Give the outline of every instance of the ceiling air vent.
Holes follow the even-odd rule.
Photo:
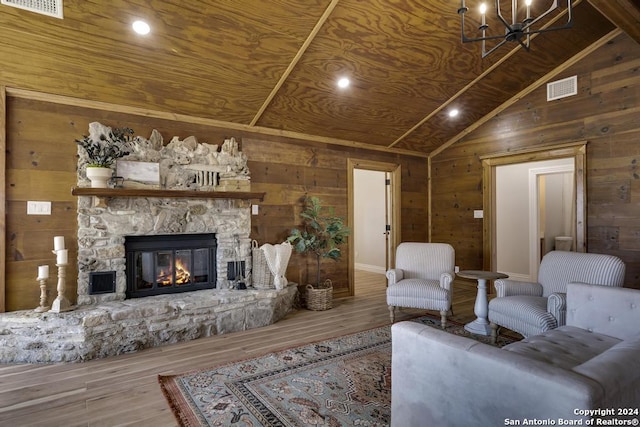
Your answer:
[[[547,101],[555,100],[575,95],[577,94],[577,76],[573,76],[568,78],[563,79],[553,82],[547,84]]]
[[[63,17],[63,9],[62,0],[0,0],[1,4],[18,8],[62,19]]]

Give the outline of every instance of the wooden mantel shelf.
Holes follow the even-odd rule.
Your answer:
[[[103,201],[108,198],[117,197],[142,197],[165,198],[185,198],[208,199],[258,199],[262,201],[266,193],[262,192],[253,192],[237,191],[239,192],[222,191],[218,192],[212,191],[174,190],[157,189],[109,188],[93,188],[73,187],[71,193],[75,196],[93,196]]]

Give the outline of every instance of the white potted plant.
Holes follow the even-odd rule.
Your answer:
[[[91,186],[95,188],[107,188],[109,179],[113,176],[113,171],[112,166],[117,159],[130,154],[132,136],[134,131],[128,127],[120,128],[112,128],[101,125],[100,123],[94,122],[89,125],[90,135],[86,135],[80,140],[75,141],[80,147],[84,148],[86,155],[86,176],[91,182]]]

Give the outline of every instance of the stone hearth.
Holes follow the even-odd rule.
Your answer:
[[[164,295],[102,303],[98,305],[80,307],[73,311],[61,313],[36,313],[30,310],[5,313],[0,316],[0,363],[32,363],[77,362],[136,351],[146,348],[196,339],[213,335],[239,331],[269,325],[281,319],[291,310],[297,295],[297,286],[291,285],[282,290],[204,290],[172,295]]]

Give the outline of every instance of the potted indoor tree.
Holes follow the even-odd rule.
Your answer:
[[[109,179],[113,176],[112,166],[117,159],[130,154],[132,137],[134,131],[128,127],[120,128],[111,128],[94,122],[89,125],[90,134],[83,137],[83,139],[74,141],[81,147],[84,148],[86,155],[86,177],[91,180],[91,186],[98,188],[107,188]]]
[[[295,251],[302,254],[313,254],[316,259],[316,273],[315,284],[307,284],[306,300],[308,308],[312,310],[325,310],[332,308],[332,283],[330,278],[321,283],[321,261],[326,258],[337,260],[341,257],[340,245],[345,243],[350,232],[349,228],[345,226],[343,218],[335,216],[333,207],[324,207],[319,197],[306,197],[304,201],[304,208],[300,215],[303,223],[303,228],[293,228],[287,240],[292,244]]]

